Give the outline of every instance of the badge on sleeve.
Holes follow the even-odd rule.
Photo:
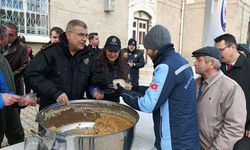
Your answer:
[[[89,58],[85,58],[87,59],[84,59],[84,63],[87,65],[89,62]]]
[[[158,84],[151,83],[149,87],[150,88],[153,90],[157,90],[158,88]]]

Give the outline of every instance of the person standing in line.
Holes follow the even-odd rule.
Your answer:
[[[12,71],[8,62],[6,58],[1,54],[0,55],[0,68],[6,81],[8,86],[11,91],[15,92],[15,88],[14,77]],[[6,129],[7,108],[8,109],[10,109],[5,107],[1,109],[0,110],[0,147],[3,140]],[[7,28],[5,26],[1,26],[0,24],[0,49],[3,49],[3,45],[4,46],[8,44],[8,37]],[[18,114],[17,117],[19,116]]]
[[[89,34],[88,37],[89,42],[88,49],[90,50],[91,56],[92,54],[94,58],[98,58],[101,54],[102,51],[99,47],[99,42],[100,42],[98,33],[97,32],[93,32]]]
[[[124,49],[123,50],[123,56],[127,59],[127,63],[130,69],[130,77],[131,83],[133,87],[134,90],[138,89],[139,85],[139,69],[145,66],[144,58],[143,53],[139,50],[137,50],[137,41],[135,39],[131,38],[128,42],[128,47]]]
[[[29,105],[31,101],[23,98],[23,97],[16,95],[14,95],[15,89],[14,77],[10,66],[6,58],[1,54],[0,55],[0,149],[5,133],[8,140],[8,142],[10,145],[21,142],[23,139],[22,133],[15,133],[19,131],[21,131],[22,132],[20,124],[21,124],[19,115],[16,115],[16,109],[13,109],[20,106],[25,106]],[[4,26],[0,25],[0,50],[3,46],[8,44],[8,37],[7,28]],[[12,122],[10,121],[13,120]]]
[[[18,31],[18,29],[16,25],[12,23],[6,23],[5,26],[7,29],[9,39],[8,44],[9,45],[6,45],[3,51],[3,56],[5,56],[9,63],[11,67],[12,71],[14,75],[16,89],[16,93],[19,95],[23,95],[24,93],[23,75],[26,68],[28,64],[29,60],[28,51],[27,53],[27,48],[25,45],[21,44],[17,35]]]
[[[93,60],[90,54],[85,45],[88,37],[87,26],[82,20],[74,19],[69,21],[66,28],[66,31],[60,35],[60,42],[52,45],[41,51],[34,57],[27,69],[25,73],[25,81],[34,91],[36,93],[40,96],[40,103],[39,110],[41,110],[47,106],[51,105],[55,103],[63,103],[67,106],[69,106],[69,100],[75,100],[84,98],[85,93],[89,80],[94,81],[95,75],[95,69],[93,64]]]
[[[195,68],[195,72],[201,76],[196,79],[196,92],[198,113],[199,131],[201,150],[232,150],[235,143],[240,139],[244,133],[244,129],[246,118],[246,104],[245,97],[244,93],[242,89],[236,82],[225,75],[220,69],[221,64],[220,60],[221,58],[220,53],[218,49],[214,47],[204,47],[197,50],[192,53],[193,57],[196,59],[194,63]]]
[[[147,54],[152,60],[154,64],[154,73],[152,81],[148,89],[143,94],[135,91],[127,91],[117,83],[117,92],[121,93],[121,95],[125,103],[138,110],[149,113],[153,113],[155,139],[155,147],[159,150],[200,150],[199,143],[198,127],[197,114],[197,103],[195,95],[195,84],[193,72],[191,67],[185,59],[175,51],[173,44],[171,44],[171,37],[168,29],[161,25],[157,25],[152,27],[145,37],[144,42],[144,46],[147,52]]]
[[[28,64],[29,59],[27,50],[26,46],[22,45],[19,40],[17,35],[18,31],[18,29],[16,25],[12,23],[7,23],[4,25],[7,29],[8,37],[8,44],[3,46],[1,51],[3,55],[8,61],[10,65],[14,78],[16,90],[16,94],[21,96],[24,94],[24,90],[23,75],[26,68]],[[5,121],[6,127],[5,134],[7,138],[10,145],[18,143],[24,141],[24,131],[21,123],[20,116],[20,107],[12,106],[6,108]]]
[[[3,74],[8,86],[10,90],[14,92],[16,91],[15,87],[14,78],[11,68],[6,58],[1,54],[0,55],[0,68]],[[8,44],[8,37],[7,28],[4,26],[0,25],[0,32],[1,30],[0,37],[0,49],[4,49],[2,47]]]
[[[231,34],[227,33],[217,37],[214,39],[215,43],[215,47],[219,49],[220,50],[221,58],[222,66],[221,64],[221,69],[225,75],[226,75],[234,80],[240,85],[243,90],[245,94],[246,99],[247,117],[245,127],[245,133],[243,137],[240,141],[236,143],[235,150],[239,149],[240,150],[250,149],[250,83],[250,75],[249,77],[250,69],[250,59],[246,57],[242,54],[237,51],[237,45],[235,37]],[[244,106],[243,106],[238,109],[244,109]]]

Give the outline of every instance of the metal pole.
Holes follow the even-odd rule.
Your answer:
[[[206,0],[205,3],[205,7],[204,18],[203,31],[203,35],[202,44],[204,47],[207,40],[209,29],[210,24],[211,22],[213,10],[214,0]]]
[[[182,52],[183,46],[182,48],[183,44],[183,34],[184,20],[184,16],[185,4],[185,0],[182,0],[181,16],[180,33],[180,38],[179,42],[180,40],[179,45],[179,53],[182,54]]]

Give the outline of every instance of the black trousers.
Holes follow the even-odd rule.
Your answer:
[[[7,137],[9,145],[12,145],[17,143],[25,141],[24,140],[24,131],[21,123],[20,116],[20,108],[14,107],[5,107],[0,110],[0,145],[2,142],[5,134],[6,138]],[[1,148],[1,144],[0,146]]]

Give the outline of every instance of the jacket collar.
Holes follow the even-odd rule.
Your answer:
[[[5,56],[12,53],[16,52],[17,48],[17,46],[21,44],[18,38],[16,38],[15,41],[10,44],[10,46],[7,46],[7,48],[8,49],[4,50],[3,55]]]
[[[247,58],[248,57],[246,57],[242,54],[241,53],[234,65],[234,67],[242,67],[244,62]]]
[[[156,57],[155,58],[154,60],[153,58],[154,68],[158,65],[169,55],[173,53],[174,53],[175,49],[174,50],[173,44],[167,44],[161,48],[158,52]]]
[[[240,55],[236,61],[234,65],[234,68],[241,68],[243,65],[246,59],[249,59],[242,54],[240,54]],[[223,72],[227,72],[226,67],[226,63],[222,63],[221,69]]]
[[[224,76],[224,74],[220,69],[217,74],[214,76],[206,80],[207,85],[205,89],[204,88],[204,92],[211,86],[223,76]],[[199,86],[202,80],[201,76],[198,81]]]

